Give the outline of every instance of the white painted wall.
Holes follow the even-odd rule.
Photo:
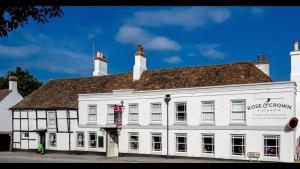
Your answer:
[[[246,134],[246,152],[253,151],[261,152],[261,156],[260,160],[272,161],[273,160],[291,162],[294,160],[295,138],[295,131],[286,132],[284,129],[289,119],[295,116],[295,83],[289,82],[279,82],[275,83],[269,83],[210,87],[187,89],[181,89],[138,92],[131,92],[126,91],[123,93],[119,91],[111,94],[85,94],[79,95],[79,126],[78,131],[99,131],[99,128],[107,126],[107,104],[119,104],[123,99],[125,108],[122,116],[123,120],[123,128],[121,132],[119,143],[119,151],[122,153],[131,153],[128,149],[128,132],[138,132],[140,136],[140,150],[132,153],[151,154],[156,154],[151,151],[150,132],[161,132],[163,135],[163,150],[162,154],[166,154],[166,105],[164,101],[165,94],[171,94],[172,99],[169,106],[169,122],[170,126],[169,149],[170,155],[176,155],[193,156],[197,157],[204,156],[201,152],[201,133],[215,133],[215,153],[214,157],[219,158],[233,159],[234,157],[230,155],[231,149],[230,134]],[[260,113],[256,110],[246,110],[246,124],[237,124],[233,125],[231,121],[231,100],[238,99],[246,99],[246,106],[258,104],[263,104],[268,98],[271,98],[270,103],[280,103],[290,105],[291,109],[284,109],[272,110],[272,119],[258,119]],[[263,157],[263,134],[273,134],[280,135],[280,151],[281,155],[279,159],[271,159]],[[215,122],[212,126],[201,123],[201,101],[207,101],[210,100],[215,100]],[[179,154],[175,153],[175,137],[174,133],[188,133],[188,152],[185,154]],[[187,103],[187,124],[176,124],[174,109],[175,107],[174,102],[180,102],[183,101]],[[157,125],[151,124],[150,109],[150,103],[156,103],[161,101],[162,107],[162,123]],[[128,103],[139,103],[139,125],[134,125],[128,124]],[[88,112],[88,104],[97,105],[97,124],[89,124],[87,120]],[[269,112],[264,112],[266,118]],[[248,159],[244,157],[241,159]],[[83,150],[88,151],[88,149]]]
[[[15,90],[13,90],[10,94],[1,101],[0,102],[0,132],[11,132],[12,128],[12,111],[8,109],[10,108],[22,100],[24,98]]]

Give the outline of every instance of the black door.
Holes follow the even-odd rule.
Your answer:
[[[40,132],[40,144],[42,144],[45,151],[45,132]]]
[[[10,147],[10,138],[9,134],[0,134],[0,151],[9,151]]]

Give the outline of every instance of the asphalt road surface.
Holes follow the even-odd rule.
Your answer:
[[[119,157],[109,158],[104,156],[98,155],[80,155],[60,154],[52,153],[41,155],[36,153],[30,152],[0,152],[0,163],[228,163],[245,162],[249,161],[240,161],[224,160],[208,159],[174,158],[167,159],[163,157]]]

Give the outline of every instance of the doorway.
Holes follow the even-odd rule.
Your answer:
[[[43,146],[44,151],[46,146],[44,145],[46,145],[46,141],[45,138],[46,140],[45,136],[45,132],[39,132],[39,144],[42,144]]]
[[[118,157],[119,153],[118,138],[118,133],[116,129],[111,129],[106,131],[107,135],[106,133],[106,156],[109,157]]]
[[[9,151],[10,149],[10,138],[9,134],[0,134],[0,151]]]

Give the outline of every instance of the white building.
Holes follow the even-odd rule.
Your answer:
[[[300,134],[298,128],[291,128],[289,121],[295,117],[299,118],[300,101],[297,95],[299,90],[296,83],[300,83],[300,54],[297,41],[295,42],[294,51],[290,53],[292,60],[291,81],[281,82],[273,82],[269,75],[269,64],[265,55],[262,62],[259,56],[257,61],[232,63],[220,65],[153,70],[147,70],[146,59],[143,49],[139,44],[132,73],[108,75],[107,70],[108,62],[102,53],[98,53],[95,62],[93,77],[87,77],[51,80],[12,108],[14,118],[13,129],[14,149],[36,149],[39,142],[44,143],[47,150],[106,153],[107,156],[116,156],[120,154],[140,154],[172,156],[201,157],[249,160],[248,153],[253,152],[259,153],[259,161],[270,161],[293,162],[296,154],[295,149]],[[122,116],[122,126],[114,126],[114,105],[118,105],[122,102],[124,109]],[[167,106],[165,101],[167,94],[171,99]]]
[[[11,140],[12,132],[11,134],[12,128],[12,116],[11,111],[9,108],[13,106],[22,100],[24,98],[18,93],[17,86],[17,77],[13,76],[9,76],[9,88],[7,89],[1,89],[0,92],[0,150],[10,150],[12,147]]]

